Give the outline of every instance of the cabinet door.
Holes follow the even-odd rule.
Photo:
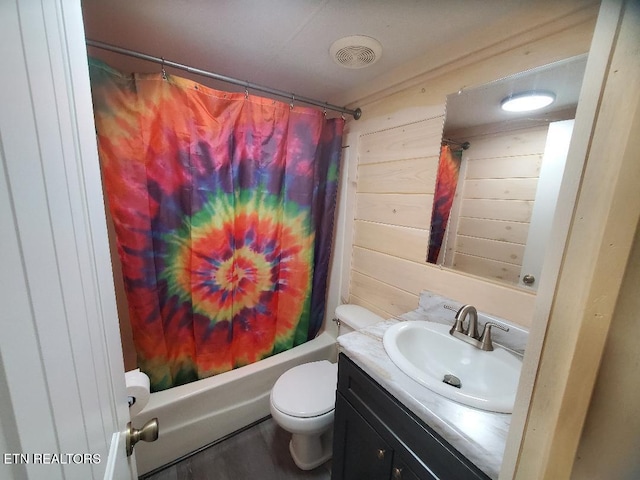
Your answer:
[[[391,472],[391,480],[412,480],[433,479],[437,478],[433,476],[427,471],[422,472],[423,477],[420,477],[410,470],[408,466],[396,452]]]
[[[390,479],[393,452],[388,445],[378,434],[351,406],[338,392],[336,405],[334,425],[334,444],[333,448],[334,456],[332,464],[332,480],[386,480]]]

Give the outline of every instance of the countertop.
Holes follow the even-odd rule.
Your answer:
[[[391,319],[383,321],[367,328],[338,337],[339,350],[344,353],[384,388],[491,478],[497,479],[501,467],[511,415],[484,411],[462,405],[446,398],[420,385],[398,369],[385,352],[382,341],[385,330],[400,320]],[[414,319],[410,317],[403,319]]]

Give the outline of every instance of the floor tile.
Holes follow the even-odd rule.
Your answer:
[[[145,480],[251,480],[255,479],[266,480],[330,480],[330,461],[311,471],[302,471],[296,467],[289,453],[288,446],[291,435],[279,427],[272,419],[269,418],[229,438],[150,476],[144,476]]]

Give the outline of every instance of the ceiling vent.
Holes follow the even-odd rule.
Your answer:
[[[334,42],[330,48],[330,54],[333,60],[338,64],[346,68],[357,69],[369,66],[379,60],[382,54],[382,46],[375,38],[359,35],[355,35],[342,38]]]

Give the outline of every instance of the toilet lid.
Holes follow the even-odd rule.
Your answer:
[[[294,367],[283,374],[276,382],[272,390],[271,399],[273,406],[287,415],[298,417],[312,417],[322,415],[334,409],[335,405],[337,378],[337,365],[326,360],[304,364]]]

